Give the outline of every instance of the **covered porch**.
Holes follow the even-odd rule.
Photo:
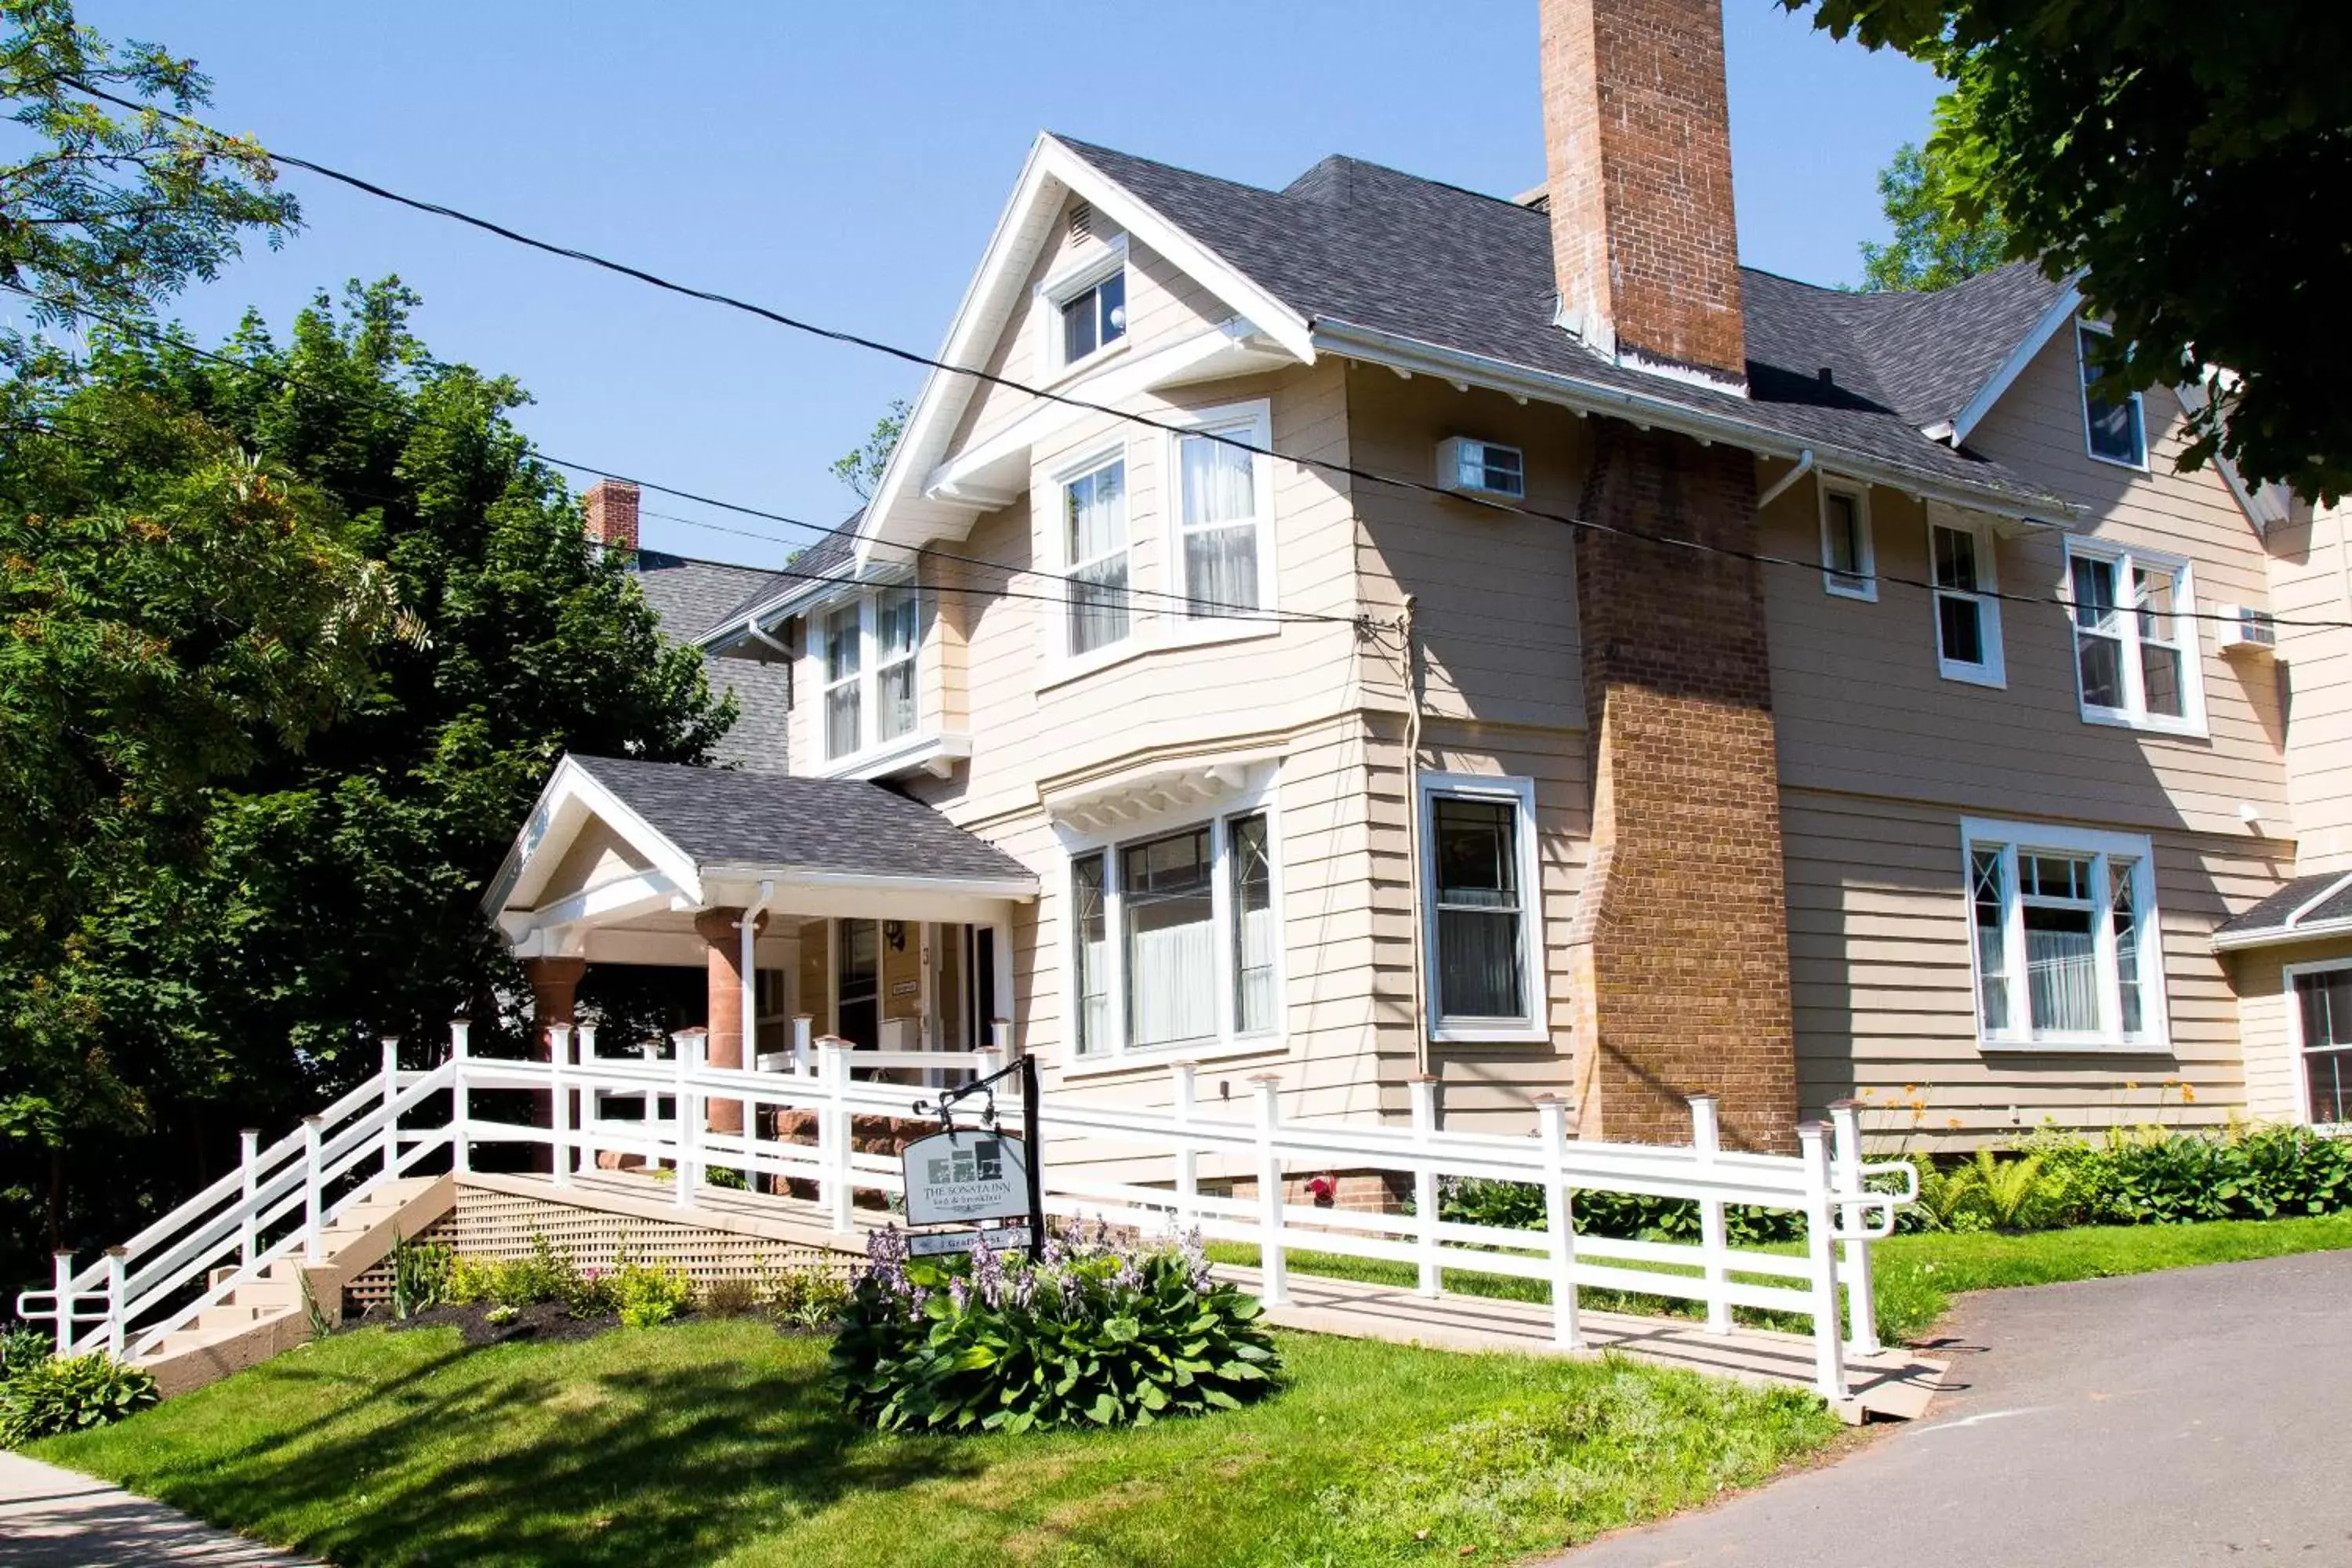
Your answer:
[[[740,773],[664,763],[566,755],[543,791],[483,900],[529,978],[539,1055],[548,1055],[554,1027],[579,1024],[581,983],[599,965],[651,965],[700,972],[700,1018],[679,1021],[710,1067],[797,1069],[812,1042],[838,1041],[861,1053],[963,1053],[1007,1044],[1013,1008],[1012,927],[1017,907],[1036,898],[1037,879],[1023,865],[929,808],[868,782]],[[603,1054],[668,1048],[660,1030],[645,1039],[601,1039]],[[741,1132],[740,1106],[713,1102],[711,1131]]]

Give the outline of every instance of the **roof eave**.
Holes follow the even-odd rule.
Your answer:
[[[2352,937],[2352,917],[2344,917],[2305,925],[2286,925],[2264,927],[2236,932],[2216,932],[2210,941],[2212,952],[2225,952],[2285,945],[2339,937]]]
[[[1796,460],[1808,449],[1840,474],[1966,509],[2026,522],[2047,523],[2052,516],[2069,517],[2082,510],[2056,496],[2044,495],[2030,502],[2000,489],[1957,485],[1816,440],[1783,436],[1668,400],[1486,357],[1341,321],[1322,321],[1314,327],[1318,349],[1357,359],[1486,387],[1510,395],[1554,403],[1585,413],[1599,413],[1666,428],[1708,442],[1719,441],[1764,456]]]

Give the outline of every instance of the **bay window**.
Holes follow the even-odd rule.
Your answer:
[[[1530,781],[1429,773],[1423,778],[1423,802],[1425,969],[1433,1037],[1440,1040],[1538,1040],[1548,1038],[1532,789]]]
[[[1195,1048],[1272,1033],[1278,1027],[1278,987],[1267,816],[1251,810],[1076,854],[1071,858],[1071,988],[1076,1054],[1086,1057],[1177,1047]]]
[[[1265,404],[1245,409],[1212,411],[1200,416],[1201,428],[1174,438],[1176,550],[1184,614],[1196,619],[1265,609],[1271,603],[1271,476],[1260,452],[1268,446],[1268,424]]]
[[[1124,458],[1109,459],[1062,481],[1062,545],[1067,577],[1066,649],[1072,656],[1083,655],[1124,640],[1130,632],[1129,544]]]
[[[823,757],[827,763],[850,758],[914,734],[918,727],[918,676],[922,632],[921,598],[916,586],[901,584],[864,589],[814,616],[814,653],[822,693]]]
[[[2087,721],[2182,731],[2200,731],[2204,721],[2193,624],[2183,613],[2195,607],[2189,568],[2185,561],[2084,541],[2068,541],[2068,572],[2081,714]]]
[[[1980,1036],[1987,1044],[2160,1047],[2164,1031],[2161,955],[2156,921],[2151,844],[2143,837],[2057,827],[1970,821],[1963,825],[1971,946]]]

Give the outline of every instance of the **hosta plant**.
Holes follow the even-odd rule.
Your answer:
[[[0,1447],[19,1447],[40,1437],[109,1425],[157,1403],[159,1395],[155,1380],[148,1372],[114,1361],[102,1352],[46,1359],[15,1373],[0,1387]]]
[[[874,1234],[868,1262],[844,1310],[832,1357],[835,1384],[851,1414],[886,1429],[957,1431],[1146,1425],[1169,1416],[1236,1407],[1268,1392],[1279,1363],[1255,1299],[1211,1278],[1197,1239],[1132,1247],[1114,1246],[1099,1226],[1048,1239],[1039,1264],[975,1247],[969,1256],[913,1259],[895,1226]]]

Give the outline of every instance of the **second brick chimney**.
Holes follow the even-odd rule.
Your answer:
[[[639,520],[640,489],[635,483],[600,477],[584,495],[585,531],[588,539],[602,551],[634,554],[639,548]]]
[[[1745,356],[1719,0],[1540,0],[1543,107],[1547,146],[1547,190],[1561,323],[1596,350],[1631,366],[1675,372],[1744,390]]]

